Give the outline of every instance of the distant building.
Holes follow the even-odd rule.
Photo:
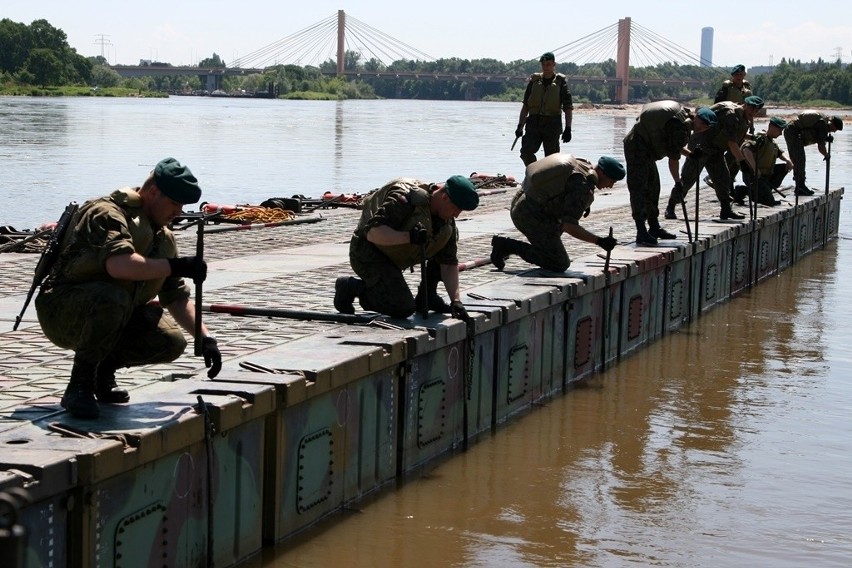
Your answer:
[[[701,31],[700,67],[712,67],[713,39],[714,29],[711,27],[704,27]]]

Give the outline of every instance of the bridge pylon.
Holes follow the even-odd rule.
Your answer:
[[[629,73],[630,65],[629,61],[631,33],[631,18],[627,17],[619,20],[618,25],[617,53],[616,62],[616,75],[620,80],[616,87],[615,99],[617,103],[622,104],[629,102]]]

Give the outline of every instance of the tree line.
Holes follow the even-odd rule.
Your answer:
[[[350,78],[333,76],[338,65],[331,58],[318,66],[276,65],[254,75],[224,77],[223,91],[251,95],[260,93],[283,98],[393,98],[436,100],[521,100],[526,84],[524,80],[496,82],[478,81],[471,79],[396,78],[394,73],[504,75],[526,77],[541,69],[537,60],[500,61],[493,59],[474,59],[446,58],[433,61],[400,60],[387,65],[374,58],[363,60],[359,52],[345,51],[343,68],[348,71],[381,72],[383,76]],[[108,89],[117,87],[142,92],[186,93],[202,89],[200,77],[170,77],[153,75],[145,78],[122,78],[103,57],[83,57],[68,45],[66,34],[43,19],[25,24],[2,18],[0,22],[0,87],[36,85],[42,88],[69,85]],[[840,105],[852,105],[852,67],[836,62],[783,60],[771,72],[749,76],[753,92],[768,101],[779,103],[802,103],[814,101],[831,101]],[[631,79],[666,79],[666,85],[630,85],[629,96],[630,101],[673,99],[685,101],[712,98],[722,82],[729,77],[727,69],[668,63],[630,68]],[[616,77],[616,61],[610,60],[580,65],[572,62],[558,63],[557,71],[568,76],[570,89],[576,101],[603,104],[614,101],[615,83],[600,85],[585,83],[580,77]],[[216,53],[198,63],[200,68],[225,67],[225,63]],[[704,80],[704,87],[690,87],[680,84],[683,79]]]

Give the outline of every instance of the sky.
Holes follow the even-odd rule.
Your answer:
[[[85,56],[104,55],[111,64],[136,64],[146,58],[178,65],[195,63],[216,53],[227,63],[246,57],[274,43],[304,31],[344,10],[348,17],[434,58],[495,59],[506,62],[538,58],[544,51],[554,51],[614,25],[623,18],[697,56],[700,52],[701,29],[713,27],[713,64],[725,68],[741,63],[749,67],[776,64],[783,58],[809,61],[818,59],[852,61],[852,9],[843,2],[773,0],[769,2],[752,1],[678,2],[610,0],[595,11],[595,4],[548,0],[432,0],[422,3],[355,0],[312,0],[305,4],[278,0],[148,0],[130,3],[96,0],[3,0],[0,17],[27,24],[42,18],[66,33],[69,45]],[[326,51],[319,48],[321,62],[334,52],[334,42],[330,39]],[[631,55],[633,66],[662,62],[642,59]]]

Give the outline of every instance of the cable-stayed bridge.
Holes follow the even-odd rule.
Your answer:
[[[526,82],[530,76],[524,69],[530,61],[518,61],[508,72],[498,73],[448,72],[441,70],[440,60],[352,17],[340,10],[337,14],[234,60],[222,68],[131,66],[113,66],[121,76],[181,75],[199,75],[210,91],[220,88],[224,76],[258,73],[269,67],[288,64],[319,67],[323,74],[367,79],[371,77],[409,79],[462,80],[474,82]],[[567,74],[569,84],[581,83],[614,86],[614,100],[626,103],[630,85],[676,85],[706,89],[719,78],[687,78],[631,77],[631,66],[652,67],[664,64],[679,66],[698,66],[700,56],[668,40],[663,36],[635,23],[628,16],[612,25],[551,50],[560,64],[570,63],[574,67],[615,60],[615,76]],[[435,63],[435,71],[411,70],[410,62]]]

